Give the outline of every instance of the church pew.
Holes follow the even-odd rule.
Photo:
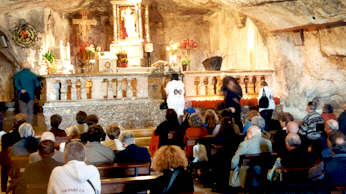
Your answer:
[[[132,177],[120,178],[102,179],[101,182],[102,187],[101,192],[103,194],[127,193],[133,193],[146,191],[150,189],[153,183],[159,176],[160,175],[152,175],[148,176],[144,176]]]
[[[146,175],[150,175],[150,168],[151,164],[149,163],[145,163],[139,164],[141,163],[125,164],[120,164],[114,163],[116,164],[100,165],[96,165],[99,171],[101,179],[104,178],[114,178],[129,177],[133,177]]]

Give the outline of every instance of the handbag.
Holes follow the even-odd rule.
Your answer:
[[[264,88],[263,87],[263,92],[261,98],[259,100],[259,107],[262,108],[268,108],[269,106],[269,100],[267,96],[266,95]]]
[[[168,109],[167,101],[166,100],[160,104],[160,109],[163,110]]]
[[[234,168],[236,169],[231,170],[230,175],[229,181],[229,185],[232,187],[239,187],[241,186],[239,174],[239,167]]]

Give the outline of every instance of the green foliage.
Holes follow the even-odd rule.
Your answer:
[[[55,58],[57,58],[50,52],[52,51],[47,51],[43,56],[48,62],[53,63]]]

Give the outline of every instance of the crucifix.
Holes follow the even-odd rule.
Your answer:
[[[83,42],[87,42],[88,40],[88,34],[91,25],[96,25],[97,23],[97,21],[95,20],[88,20],[87,14],[88,16],[88,11],[86,10],[82,10],[84,11],[81,11],[82,18],[80,19],[74,19],[72,20],[73,24],[75,24],[79,25],[79,31],[81,38]]]

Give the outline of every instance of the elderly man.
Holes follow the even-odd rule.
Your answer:
[[[313,141],[318,140],[321,136],[321,131],[318,131],[318,125],[322,125],[324,124],[324,120],[322,116],[318,113],[316,111],[317,107],[317,103],[313,101],[309,102],[306,108],[306,110],[308,113],[304,118],[301,126],[301,130],[299,130],[299,134],[300,134],[306,137],[308,140]]]
[[[130,132],[124,132],[120,137],[120,141],[121,141],[125,150],[121,151],[117,154],[117,159],[119,163],[146,163],[151,161],[150,155],[147,148],[143,148],[136,145],[135,142],[134,135]]]
[[[23,69],[19,72],[14,75],[14,85],[17,92],[18,92],[19,106],[20,111],[28,116],[28,121],[31,125],[32,124],[34,109],[34,101],[35,89],[39,87],[40,87],[40,82],[39,82],[37,77],[34,73],[30,71],[30,64],[26,61],[23,65]]]
[[[261,129],[257,126],[251,126],[248,130],[246,137],[246,139],[241,143],[240,144],[235,154],[232,159],[231,166],[232,169],[235,169],[239,164],[240,156],[246,154],[255,154],[268,152],[272,152],[272,146],[271,142],[267,139],[263,138],[261,135]]]
[[[327,121],[325,127],[325,131],[327,134],[332,131],[337,130],[339,130],[339,125],[337,121],[333,119],[331,119]]]
[[[326,160],[325,167],[325,177],[327,182],[332,185],[342,186],[346,185],[346,175],[345,177],[346,171],[346,138],[344,134],[342,132],[338,131],[333,131],[329,133],[328,140],[328,144],[331,150],[334,154],[329,160]]]
[[[41,142],[44,141],[49,141],[53,142],[54,145],[55,141],[55,137],[53,133],[51,132],[44,132],[41,136]],[[64,161],[64,153],[57,150],[53,153],[52,158],[58,162],[63,163]],[[39,152],[35,152],[31,154],[30,153],[29,159],[29,163],[32,163],[40,161],[42,158],[40,153]]]
[[[101,186],[100,175],[96,167],[91,165],[87,165],[84,161],[85,161],[85,149],[82,143],[76,142],[72,142],[67,144],[65,148],[65,166],[57,167],[53,170],[49,180],[47,193],[50,194],[76,193],[83,194],[101,194]]]
[[[35,134],[33,128],[31,124],[27,123],[23,123],[19,128],[19,132],[21,139],[21,140],[14,144],[11,148],[9,154],[10,152],[10,157],[15,156],[25,156],[36,151],[37,151],[39,142],[39,140],[34,137]]]
[[[301,140],[298,134],[291,133],[287,135],[285,140],[287,152],[283,155],[282,156],[282,166],[286,168],[303,168],[307,167],[312,166],[312,160],[310,156],[308,155],[308,151],[304,148],[301,145]]]
[[[292,121],[290,122],[288,122],[287,127],[287,131],[288,135],[290,133],[297,134],[299,130],[299,126],[296,122]]]
[[[266,123],[266,122],[263,117],[259,116],[256,116],[252,117],[250,124],[252,126],[256,126],[258,127],[263,131],[265,127]],[[244,128],[243,133],[244,134],[246,134],[248,129],[249,128]]]

